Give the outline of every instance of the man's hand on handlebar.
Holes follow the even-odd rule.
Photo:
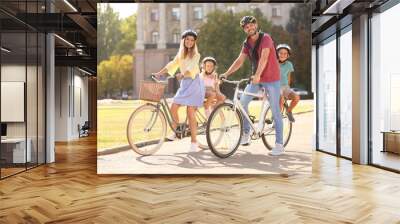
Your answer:
[[[253,75],[253,77],[252,75],[250,79],[252,84],[258,84],[260,81],[260,76]]]
[[[225,73],[221,74],[220,73],[219,78],[220,80],[227,79],[228,75]]]

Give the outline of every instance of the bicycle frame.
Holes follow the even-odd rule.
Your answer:
[[[162,110],[166,117],[166,119],[170,128],[177,134],[178,134],[177,130],[172,127],[174,126],[172,126],[174,122],[172,116],[171,110],[165,97],[163,96],[161,100],[161,101],[156,104],[157,109],[157,113],[153,114],[151,119],[150,120],[152,124],[150,127],[151,128],[154,124],[158,115],[159,111]],[[200,116],[201,114],[201,119],[206,120],[207,120],[202,114],[196,113],[196,116]],[[157,82],[163,82],[158,80],[155,77],[152,77],[153,80]],[[186,124],[188,119],[186,116],[186,119],[184,123],[181,124]],[[178,127],[180,124],[178,121],[177,123]],[[185,130],[181,130],[181,132],[187,131]]]
[[[238,82],[235,91],[233,100],[234,110],[234,111],[239,110],[240,112],[243,116],[249,123],[251,128],[258,137],[262,137],[260,136],[265,133],[263,131],[264,127],[264,118],[266,113],[269,106],[268,96],[267,98],[266,93],[264,88],[263,93],[262,95],[253,93],[247,92],[243,90],[239,90],[239,84],[244,80],[240,80],[242,81]],[[238,97],[239,94],[243,95],[247,95],[264,99],[262,103],[263,106],[257,126],[254,125],[250,118],[248,114],[242,106]]]

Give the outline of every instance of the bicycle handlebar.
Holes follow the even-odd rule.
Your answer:
[[[159,83],[167,84],[169,79],[174,78],[172,76],[168,76],[166,80],[159,80],[155,75],[151,75],[151,79],[156,82]]]
[[[237,81],[233,80],[229,80],[223,77],[220,79],[223,83],[224,82],[238,85],[244,82],[250,82],[251,80],[251,78],[242,79]]]

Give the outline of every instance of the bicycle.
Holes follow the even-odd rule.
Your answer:
[[[217,106],[210,115],[208,120],[206,133],[207,143],[212,152],[218,157],[222,158],[226,158],[232,155],[238,148],[243,134],[243,119],[246,119],[250,123],[250,127],[252,130],[251,139],[254,140],[262,138],[264,144],[270,151],[275,140],[275,132],[274,123],[272,118],[272,114],[267,97],[265,97],[265,88],[261,94],[250,93],[239,89],[240,84],[247,82],[248,84],[251,79],[242,79],[238,81],[233,81],[225,79],[221,79],[222,82],[230,83],[236,85],[235,89],[233,99]],[[251,116],[245,111],[238,98],[239,94],[244,95],[249,95],[254,97],[263,99],[262,108],[257,126],[255,126],[256,121],[254,116]],[[286,116],[283,116],[284,138],[284,146],[286,146],[289,142],[292,130],[292,124]],[[285,115],[285,110],[289,107],[285,99],[283,113]],[[215,140],[215,136],[221,136],[222,134],[224,138],[224,141],[219,137]],[[215,114],[219,114],[219,116],[215,116]]]
[[[139,99],[149,101],[133,111],[128,121],[127,130],[127,136],[129,144],[135,152],[141,155],[151,155],[160,149],[165,140],[167,132],[167,123],[177,137],[181,139],[190,135],[190,133],[187,116],[183,123],[178,123],[176,129],[172,128],[173,121],[170,109],[164,94],[169,79],[174,77],[168,77],[165,81],[159,80],[153,75],[151,77],[153,81],[142,81],[139,93]],[[196,112],[196,117],[198,125],[197,130],[197,136],[198,146],[202,149],[207,149],[208,147],[205,134],[207,121],[205,114],[198,110]]]

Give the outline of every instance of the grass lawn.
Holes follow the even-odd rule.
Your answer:
[[[112,100],[106,101],[98,101],[98,117],[97,144],[98,150],[103,150],[109,148],[121,146],[129,144],[126,138],[126,127],[130,116],[133,111],[145,102],[138,100]],[[299,113],[306,112],[310,112],[314,110],[314,105],[313,100],[302,100],[297,106],[294,111],[294,114]],[[257,118],[261,109],[261,101],[253,101],[249,106],[250,114],[255,115]],[[181,108],[179,113],[181,119],[185,119],[185,115],[186,111],[184,108]]]

